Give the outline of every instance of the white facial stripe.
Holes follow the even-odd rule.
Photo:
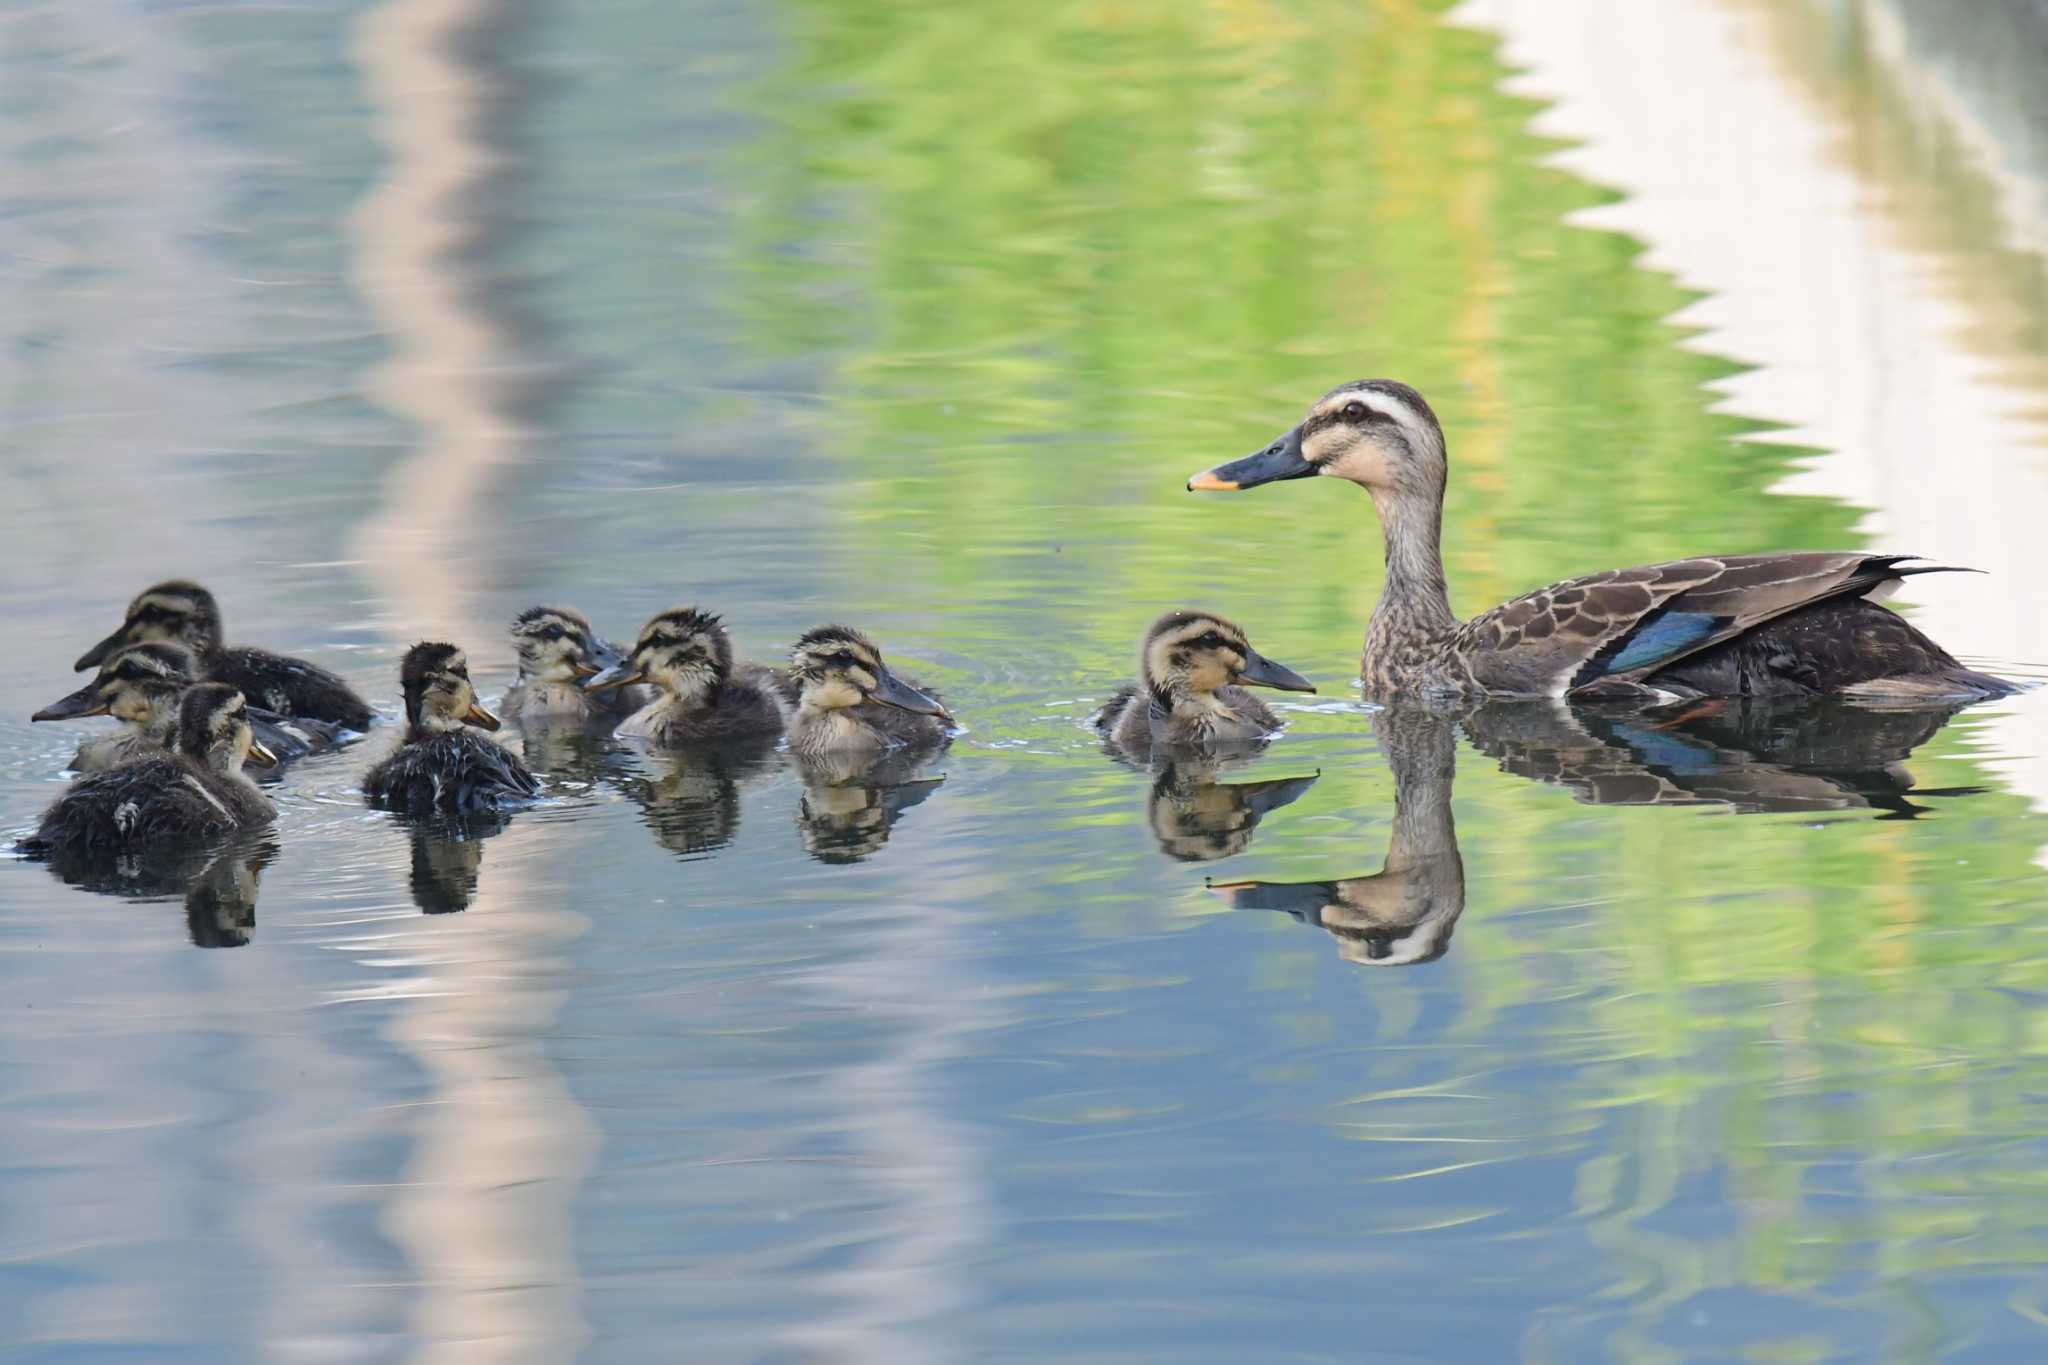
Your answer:
[[[1317,409],[1315,415],[1320,416],[1341,412],[1344,407],[1354,402],[1360,403],[1379,415],[1404,427],[1418,427],[1423,425],[1419,416],[1412,407],[1400,398],[1376,390],[1353,390],[1336,394]]]

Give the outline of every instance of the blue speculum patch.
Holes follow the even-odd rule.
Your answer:
[[[1640,627],[1622,648],[1606,664],[1602,676],[1624,673],[1652,666],[1681,653],[1712,635],[1718,627],[1720,618],[1710,614],[1673,612],[1662,615]]]

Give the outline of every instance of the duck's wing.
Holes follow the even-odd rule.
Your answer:
[[[208,664],[209,679],[237,687],[250,705],[291,716],[331,722],[352,730],[368,730],[374,715],[367,703],[338,675],[306,660],[248,647],[231,647],[221,650]]]
[[[1918,557],[1857,552],[1794,552],[1779,554],[1704,557],[1597,573],[1549,585],[1479,615],[1462,627],[1450,645],[1482,686],[1495,693],[1550,694],[1633,685],[1657,671],[1796,609],[1830,599],[1880,595],[1908,575],[1947,570],[1949,566],[1910,563]]]

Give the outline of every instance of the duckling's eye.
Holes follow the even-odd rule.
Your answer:
[[[1368,420],[1371,411],[1361,402],[1354,401],[1346,404],[1342,410],[1341,415],[1347,422],[1354,424],[1361,424]]]
[[[1226,641],[1215,632],[1209,632],[1204,635],[1196,642],[1199,647],[1207,649],[1220,649],[1226,646]]]
[[[848,652],[841,651],[830,656],[828,662],[839,668],[852,668],[856,662],[855,657]]]

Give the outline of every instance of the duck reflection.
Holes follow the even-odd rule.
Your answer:
[[[1828,698],[1793,703],[1733,697],[1654,711],[1573,707],[1554,701],[1492,703],[1465,714],[1462,724],[1475,748],[1498,761],[1502,771],[1569,788],[1584,803],[1604,805],[1719,805],[1747,813],[1872,809],[1891,819],[1912,819],[1929,808],[1912,800],[1971,794],[1979,788],[1918,788],[1902,761],[1946,724],[1960,707],[1879,708]]]
[[[476,895],[486,840],[503,832],[510,822],[511,813],[490,809],[481,809],[459,814],[403,815],[393,817],[408,830],[411,842],[410,893],[419,910],[430,915],[466,911]]]
[[[616,780],[620,789],[641,808],[643,820],[659,845],[682,858],[704,857],[732,843],[739,825],[741,784],[778,766],[777,737],[770,735],[718,744],[697,745],[682,749],[647,749],[641,751],[645,772],[626,773]]]
[[[1464,874],[1451,809],[1457,729],[1505,772],[1564,787],[1589,805],[1723,806],[1739,813],[1871,810],[1881,819],[1911,819],[1929,810],[1924,801],[1981,790],[1919,787],[1903,760],[1941,729],[1958,707],[1877,709],[1828,699],[1788,704],[1729,699],[1679,708],[1648,711],[1574,707],[1556,701],[1498,702],[1447,713],[1402,706],[1377,713],[1372,721],[1395,783],[1392,835],[1383,871],[1368,876],[1288,883],[1251,881],[1211,884],[1235,908],[1277,910],[1331,933],[1343,958],[1366,965],[1406,965],[1434,960],[1446,952],[1465,900]]]
[[[51,849],[45,862],[51,874],[66,884],[100,894],[140,900],[182,898],[186,906],[188,930],[194,947],[211,948],[246,946],[252,937],[261,870],[277,857],[280,848],[272,832],[265,830],[243,833],[223,841],[141,848],[111,856],[60,845]]]
[[[845,864],[863,861],[884,846],[902,813],[924,801],[944,782],[943,776],[925,777],[921,772],[946,751],[946,741],[879,750],[847,750],[792,754],[804,791],[798,806],[798,825],[806,849],[818,862]]]
[[[1250,845],[1255,829],[1265,815],[1298,799],[1319,779],[1320,773],[1297,777],[1233,783],[1218,782],[1218,774],[1244,761],[1193,752],[1168,757],[1156,769],[1147,801],[1148,820],[1162,853],[1182,862],[1210,861],[1242,852]]]
[[[1342,958],[1367,966],[1409,965],[1436,960],[1448,951],[1453,929],[1465,906],[1465,878],[1452,815],[1451,796],[1455,767],[1455,734],[1452,719],[1425,711],[1399,708],[1379,712],[1372,718],[1381,751],[1396,780],[1392,833],[1382,871],[1368,875],[1318,881],[1212,883],[1210,888],[1236,908],[1280,911],[1330,933]]]

